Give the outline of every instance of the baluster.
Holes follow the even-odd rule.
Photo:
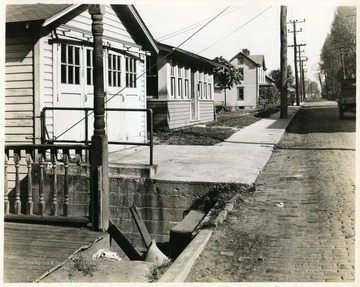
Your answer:
[[[33,161],[32,158],[31,151],[27,151],[26,153],[26,157],[28,173],[28,182],[27,195],[26,210],[26,214],[28,215],[32,215],[33,213],[33,209],[32,190],[33,189],[32,182],[32,165]]]
[[[8,163],[8,150],[6,150],[5,154],[4,171],[4,213],[7,214],[9,213],[9,208],[8,191],[8,177],[7,173]]]
[[[52,163],[53,174],[52,189],[52,199],[51,214],[55,217],[58,213],[57,191],[57,169],[56,171],[57,165],[56,150],[55,148],[55,152],[51,151]]]
[[[20,190],[20,185],[19,166],[19,162],[21,157],[20,150],[14,150],[14,154],[15,170],[15,214],[21,214],[21,209]]]
[[[44,159],[46,159],[46,157],[45,152],[39,155],[39,164],[40,170],[39,179],[40,177],[39,186],[39,215],[44,215],[45,211],[44,189]]]
[[[68,216],[69,194],[69,185],[68,180],[69,180],[68,176],[69,158],[69,151],[64,151],[63,159],[64,161],[64,201],[63,214],[64,216]]]

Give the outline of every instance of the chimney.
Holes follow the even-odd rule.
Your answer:
[[[251,55],[250,54],[250,51],[247,49],[242,49],[242,53],[247,56]]]

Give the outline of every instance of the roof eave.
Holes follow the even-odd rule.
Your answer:
[[[195,59],[198,61],[207,63],[213,66],[219,66],[219,64],[215,62],[210,59],[204,57],[182,49],[168,45],[163,43],[157,42],[160,49],[166,52],[172,52],[181,54],[181,55]]]
[[[129,9],[137,23],[140,27],[156,53],[158,54],[159,52],[159,48],[158,48],[154,39],[147,27],[143,21],[141,17],[134,6],[132,5],[127,5]]]
[[[59,19],[68,13],[72,11],[82,5],[84,4],[75,4],[65,9],[59,13],[47,19],[43,22],[42,27],[45,27]]]

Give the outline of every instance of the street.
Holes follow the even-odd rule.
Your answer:
[[[256,191],[245,196],[228,215],[223,225],[216,227],[209,242],[195,264],[186,281],[193,282],[353,282],[355,278],[355,116],[347,113],[344,120],[339,120],[337,103],[322,101],[306,103],[293,120],[256,182]]]

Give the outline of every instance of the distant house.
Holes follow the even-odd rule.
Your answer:
[[[248,49],[244,49],[233,57],[229,62],[241,70],[242,76],[241,84],[235,86],[230,90],[226,90],[226,97],[223,89],[219,88],[215,89],[215,101],[216,105],[225,105],[234,108],[250,108],[257,107],[260,103],[259,90],[261,86],[265,86],[269,84],[270,79],[267,79],[265,74],[266,68],[265,63],[265,59],[263,55],[250,55],[250,51]]]
[[[93,65],[92,61],[93,43],[91,28],[92,21],[88,9],[88,5],[33,4],[31,5],[6,5],[5,109],[5,142],[14,144],[19,143],[40,143],[40,112],[44,107],[53,108],[60,107],[93,108]],[[157,47],[149,32],[135,9],[132,5],[107,5],[103,21],[104,65],[104,76],[107,107],[116,108],[146,108],[146,78],[144,74],[146,66],[146,51],[157,53]],[[46,115],[46,126],[48,137],[63,140],[84,140],[86,131],[83,111],[49,111]],[[142,140],[146,135],[146,115],[141,113],[134,114],[109,112],[106,116],[107,132],[110,141],[131,141]],[[93,131],[93,116],[89,116],[88,136],[89,140]]]
[[[154,56],[148,57],[148,67],[147,82],[147,106],[154,111],[154,127],[159,129],[161,128],[172,129],[206,122],[214,120],[214,90],[213,69],[217,64],[211,60],[181,49],[175,49],[174,47],[160,43],[156,43],[159,50],[159,54]]]

